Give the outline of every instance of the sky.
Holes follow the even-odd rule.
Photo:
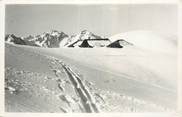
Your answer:
[[[111,36],[115,34],[129,31],[138,30],[147,30],[152,31],[163,34],[168,36],[173,35],[177,35],[177,5],[157,4],[159,5],[151,4],[126,5],[121,5],[6,5],[5,16],[5,34],[14,34],[18,36],[22,36],[35,35],[41,34],[44,32],[48,32],[52,30],[56,30],[65,32],[67,34],[71,35],[76,34],[85,29],[101,36]]]

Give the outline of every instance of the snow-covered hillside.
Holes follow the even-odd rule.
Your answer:
[[[134,44],[136,46],[140,48],[149,50],[162,52],[169,53],[175,53],[176,49],[176,46],[173,41],[175,40],[173,40],[167,39],[158,34],[155,33],[151,31],[138,30],[140,31],[132,31],[124,33],[120,33],[112,36],[110,38],[111,41],[115,41],[119,39],[123,39],[129,42]]]
[[[176,63],[175,56],[158,53],[150,53],[150,51],[145,51],[132,47],[125,48],[121,49],[103,48],[84,49],[80,48],[39,48],[17,45],[6,44],[5,60],[5,103],[6,111],[11,112],[152,112],[171,111],[175,110],[176,100],[176,74],[175,70]],[[167,70],[168,74],[165,74]]]

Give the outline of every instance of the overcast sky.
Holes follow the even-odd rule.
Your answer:
[[[95,33],[99,35],[106,36],[110,36],[118,33],[135,30],[149,30],[158,32],[163,34],[170,35],[177,35],[177,7],[174,5],[6,5],[6,33],[13,33],[18,36],[24,36],[41,34],[45,32],[51,31],[52,29],[65,32],[67,34],[75,34],[85,29]]]

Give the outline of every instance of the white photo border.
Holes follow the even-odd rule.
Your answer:
[[[111,117],[109,116],[116,117],[181,117],[182,115],[182,7],[181,0],[43,0],[0,0],[0,40],[1,38],[0,45],[0,57],[1,55],[0,62],[0,112],[0,117],[2,116],[9,117],[52,117],[50,116],[57,117],[61,117],[59,116],[66,117],[86,117],[84,116],[91,117]],[[178,103],[176,112],[172,112],[154,113],[98,113],[100,114],[76,113],[72,114],[70,113],[66,114],[58,113],[11,113],[5,112],[4,107],[4,67],[5,61],[4,57],[5,51],[4,43],[5,25],[5,6],[11,4],[84,4],[134,4],[176,4],[178,8],[178,83],[177,81],[178,87],[178,97],[177,101]]]

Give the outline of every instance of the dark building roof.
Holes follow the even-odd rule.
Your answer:
[[[123,39],[119,39],[115,41],[107,46],[107,47],[116,48],[123,48],[125,46],[130,45],[134,45],[132,43],[128,42]]]
[[[86,39],[84,40],[93,41],[100,41],[98,40],[110,41],[108,38],[98,38],[94,39]]]
[[[100,38],[96,39],[90,39],[78,40],[75,42],[67,46],[70,47],[76,47],[74,46],[80,42],[82,43],[78,46],[81,47],[92,47],[95,45],[92,45],[92,42],[96,42],[103,43],[102,41],[108,41],[106,42],[110,43],[110,40],[107,38]],[[90,43],[89,44],[89,42],[90,42]],[[90,44],[91,44],[91,45],[90,46]],[[105,45],[106,47],[106,44]]]
[[[79,45],[79,47],[86,48],[93,48],[93,46],[89,45],[88,40],[82,40],[84,41],[80,44],[82,45]]]
[[[121,40],[118,40],[108,45],[107,47],[116,48],[123,48],[123,46],[118,42]]]

